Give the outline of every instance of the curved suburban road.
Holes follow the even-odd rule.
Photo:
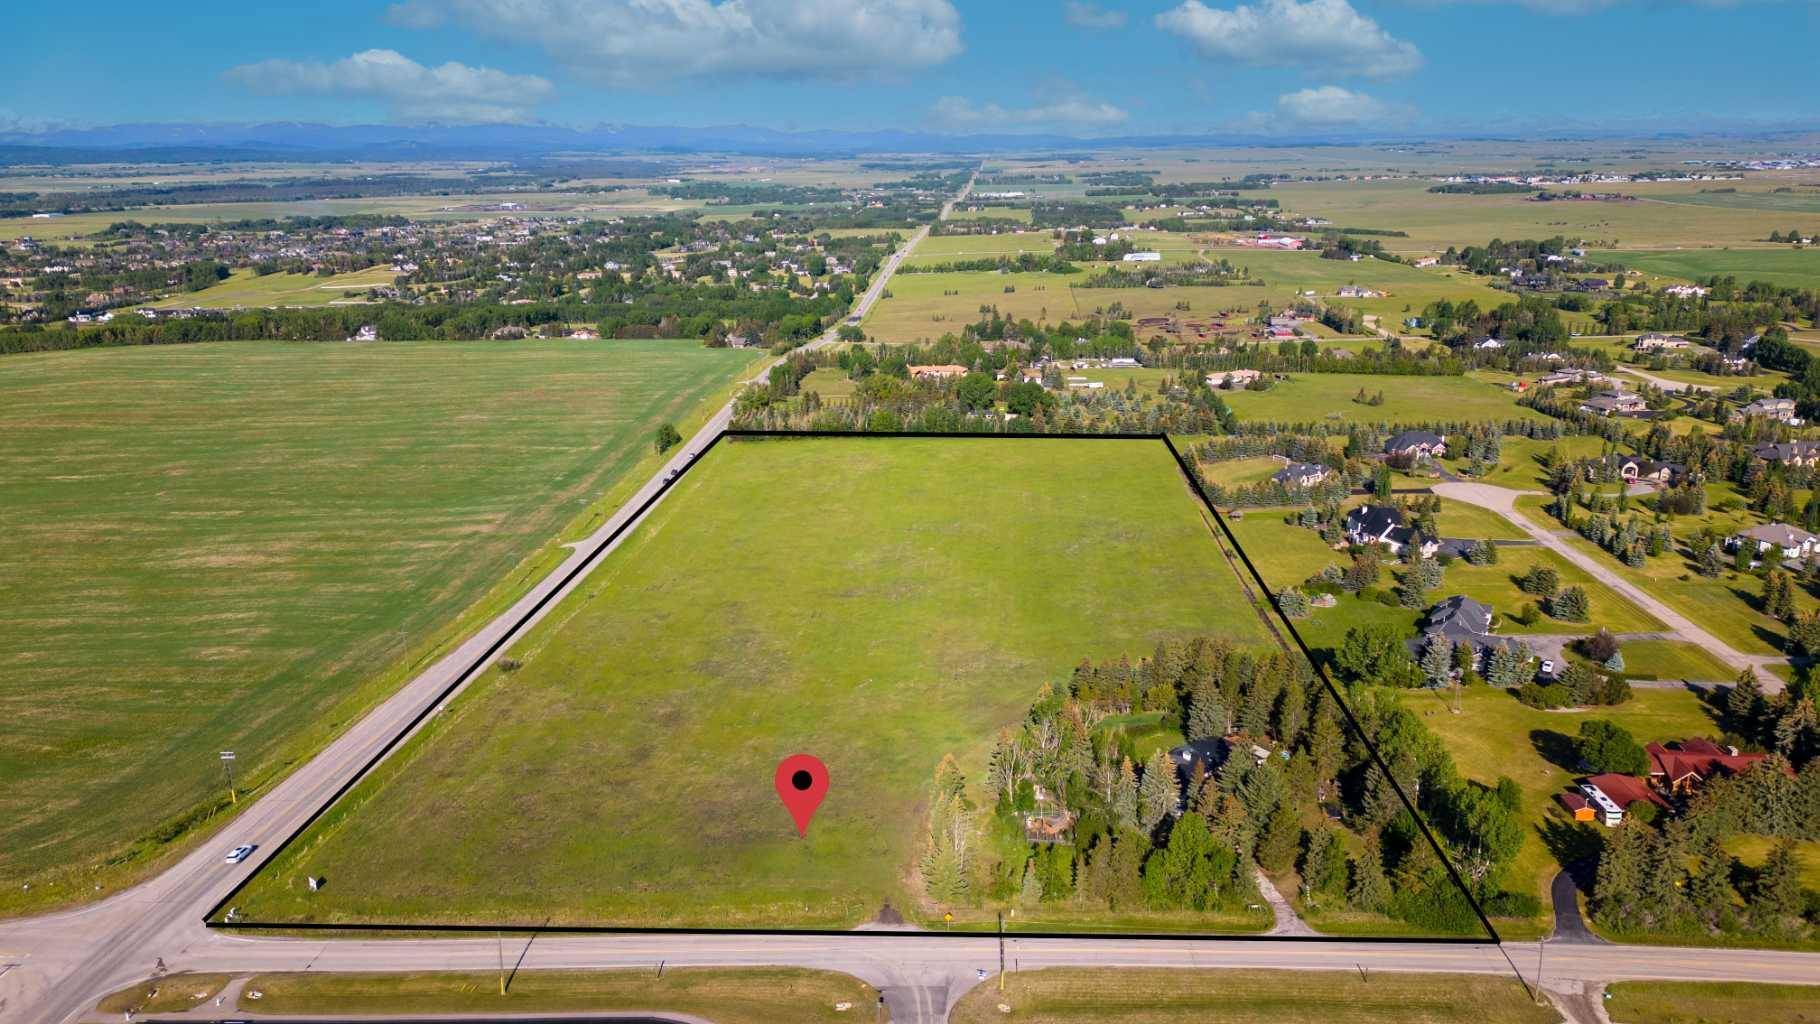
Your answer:
[[[731,406],[722,409],[557,569],[508,610],[366,715],[322,751],[254,800],[218,841],[204,843],[156,878],[100,902],[45,917],[0,922],[0,1023],[62,1024],[89,1011],[100,996],[161,971],[495,971],[500,955],[495,939],[321,939],[245,934],[203,927],[202,916],[328,800],[409,735],[590,571],[647,509],[662,500],[669,476],[692,458],[730,421]],[[792,965],[848,972],[882,989],[898,1024],[943,1021],[954,998],[998,968],[1001,946],[992,936],[869,932],[846,935],[549,935],[520,939],[521,969],[643,967],[660,963],[691,966]],[[1052,966],[1229,967],[1510,974],[1515,964],[1532,984],[1539,946],[1356,941],[1158,940],[1096,938],[1006,939],[1003,962],[1013,971]],[[1606,982],[1625,978],[1813,983],[1820,978],[1820,954],[1749,950],[1550,944],[1542,986],[1571,1003]],[[927,234],[925,227],[888,260],[854,310],[863,316],[877,300],[903,256]],[[239,866],[222,862],[223,847],[240,841],[259,843],[262,849]],[[832,331],[813,342],[818,347],[834,340]]]
[[[1678,611],[1629,581],[1605,564],[1582,551],[1559,532],[1537,525],[1514,507],[1517,498],[1541,492],[1518,491],[1487,484],[1467,482],[1444,482],[1433,485],[1434,494],[1497,511],[1538,543],[1554,552],[1663,622],[1680,638],[1700,646],[1736,670],[1750,668],[1762,672],[1767,665],[1786,661],[1780,656],[1746,654],[1731,647]],[[1781,683],[1777,677],[1765,672],[1761,680],[1766,689],[1780,689]]]

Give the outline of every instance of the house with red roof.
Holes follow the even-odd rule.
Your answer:
[[[1722,746],[1704,738],[1695,738],[1668,745],[1652,741],[1645,748],[1650,761],[1650,781],[1658,790],[1677,795],[1690,792],[1717,774],[1738,774],[1765,760],[1768,755],[1759,753],[1741,753],[1734,747]]]

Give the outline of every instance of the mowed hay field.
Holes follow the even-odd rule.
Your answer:
[[[982,800],[988,753],[998,729],[1021,720],[1043,683],[1062,683],[1083,657],[1145,656],[1162,637],[1218,636],[1255,648],[1270,643],[1167,449],[1152,441],[873,438],[722,442],[602,566],[511,653],[516,671],[494,669],[293,844],[235,899],[244,920],[317,922],[450,921],[727,927],[856,926],[887,904],[918,917],[914,871],[930,780],[943,755],[953,753]],[[828,764],[832,786],[804,841],[772,788],[777,762],[805,750]],[[321,892],[306,891],[310,875],[329,879]]]
[[[750,357],[689,342],[285,344],[248,342],[25,355],[0,359],[0,605],[8,614],[0,658],[0,908],[89,892],[94,865],[226,797],[217,751],[236,750],[238,776],[258,782],[321,740],[378,693],[371,684],[402,659],[548,541],[618,476],[647,456],[656,424],[679,420],[728,388]]]
[[[1509,388],[1470,376],[1432,376],[1428,377],[1303,373],[1274,383],[1263,391],[1241,390],[1220,391],[1220,396],[1242,420],[1305,423],[1332,421],[1375,424],[1476,421],[1500,423],[1509,420],[1545,420],[1542,414],[1517,405]],[[1384,404],[1374,405],[1354,401],[1362,388],[1369,398],[1383,392]]]
[[[1820,248],[1798,249],[1787,245],[1757,249],[1696,249],[1650,252],[1612,253],[1610,259],[1649,274],[1680,280],[1693,281],[1719,275],[1732,275],[1741,283],[1761,281],[1785,287],[1820,288]]]
[[[1437,300],[1474,301],[1488,309],[1513,300],[1511,294],[1490,288],[1461,272],[1376,260],[1328,260],[1313,252],[1287,252],[1214,244],[1215,236],[1141,231],[1132,234],[1134,245],[1163,252],[1165,264],[1223,260],[1248,270],[1254,282],[1225,286],[1172,286],[1160,288],[1087,288],[1080,285],[1111,266],[1128,272],[1144,264],[1080,263],[1081,273],[1069,274],[962,271],[898,275],[890,283],[889,294],[868,316],[863,327],[880,340],[896,342],[938,337],[979,319],[981,306],[994,306],[1007,316],[1051,323],[1088,316],[1119,304],[1135,317],[1177,315],[1195,319],[1228,309],[1253,314],[1262,301],[1284,308],[1308,290],[1324,303],[1347,306],[1381,318],[1388,329]],[[1052,250],[1053,242],[1044,232],[990,236],[944,236],[925,239],[910,259],[912,265],[924,266]],[[1386,293],[1372,299],[1338,299],[1338,289],[1351,283]],[[1187,311],[1177,309],[1177,302],[1187,302]]]
[[[201,291],[178,293],[148,305],[158,308],[217,308],[295,306],[319,306],[362,301],[368,289],[393,285],[397,275],[391,267],[381,266],[355,272],[324,277],[308,274],[275,273],[261,276],[246,270],[236,271],[229,279]],[[346,292],[356,292],[354,299],[347,298]]]
[[[1430,193],[1434,180],[1417,178],[1368,182],[1280,183],[1269,192],[1296,215],[1322,217],[1342,226],[1405,231],[1408,237],[1382,237],[1385,248],[1395,252],[1438,252],[1450,246],[1483,245],[1492,239],[1544,239],[1560,236],[1632,248],[1760,243],[1771,231],[1801,228],[1815,220],[1813,215],[1742,205],[1721,206],[1697,201],[1706,182],[1631,183],[1583,186],[1583,192],[1618,192],[1638,197],[1635,201],[1534,201],[1524,194],[1484,195]],[[1603,260],[1608,254],[1603,251],[1589,254]]]
[[[1429,975],[1388,972],[1157,969],[1153,968],[1051,968],[1010,974],[1002,994],[994,984],[981,984],[957,1001],[949,1019],[958,1024],[1014,1021],[1026,1024],[1242,1024],[1332,1024],[1555,1024],[1561,1017],[1550,1008],[1535,1005],[1518,981],[1506,975]]]
[[[1293,290],[1240,286],[1193,286],[1154,288],[1074,288],[1091,274],[1009,273],[975,271],[907,274],[892,277],[885,298],[874,306],[862,326],[873,339],[894,343],[939,338],[981,318],[981,306],[996,307],[1004,316],[1047,323],[1082,319],[1119,303],[1135,317],[1166,315],[1204,316],[1225,309],[1252,311],[1260,301],[1289,302],[1293,297]],[[1187,315],[1176,308],[1182,302],[1189,303]]]

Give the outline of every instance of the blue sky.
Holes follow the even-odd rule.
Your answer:
[[[543,121],[564,124],[748,124],[784,128],[1064,131],[1081,135],[1248,130],[1285,133],[1817,126],[1820,116],[1820,2],[1813,0],[1178,0],[1142,3],[991,0],[335,0],[175,5],[93,0],[73,19],[68,9],[32,0],[9,16],[17,59],[0,102],[0,125],[307,120],[334,123]]]

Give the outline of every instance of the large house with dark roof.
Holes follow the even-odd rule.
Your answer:
[[[1748,547],[1753,559],[1767,555],[1778,560],[1802,560],[1820,552],[1820,536],[1784,523],[1766,523],[1742,530],[1728,538],[1726,546],[1732,550]]]
[[[1599,393],[1582,401],[1579,407],[1580,411],[1603,416],[1637,416],[1647,412],[1647,403],[1640,394],[1619,389],[1614,389]]]
[[[1665,484],[1678,483],[1686,474],[1686,468],[1680,463],[1651,461],[1628,455],[1613,455],[1607,460],[1623,481],[1644,481]]]
[[[1415,528],[1407,524],[1406,516],[1401,509],[1394,506],[1366,504],[1354,509],[1346,516],[1343,524],[1346,538],[1350,543],[1365,545],[1384,545],[1394,554],[1401,554],[1405,547],[1419,542],[1423,555],[1432,555],[1438,546],[1434,540],[1422,540]]]
[[[1444,438],[1431,432],[1419,430],[1402,431],[1385,442],[1384,453],[1389,456],[1401,456],[1419,459],[1439,456],[1445,453],[1446,443]]]
[[[1820,442],[1810,441],[1793,441],[1782,443],[1762,444],[1755,447],[1752,452],[1756,457],[1765,461],[1803,467],[1810,467],[1820,463]]]
[[[1315,486],[1326,480],[1331,471],[1326,465],[1301,462],[1292,462],[1273,475],[1273,481],[1287,488],[1306,488]]]
[[[1484,658],[1492,649],[1521,642],[1496,636],[1494,612],[1491,606],[1462,595],[1454,595],[1433,606],[1423,622],[1421,635],[1407,642],[1411,654],[1417,656],[1431,643],[1440,642],[1452,647],[1464,642],[1473,650],[1476,664],[1481,664]]]

